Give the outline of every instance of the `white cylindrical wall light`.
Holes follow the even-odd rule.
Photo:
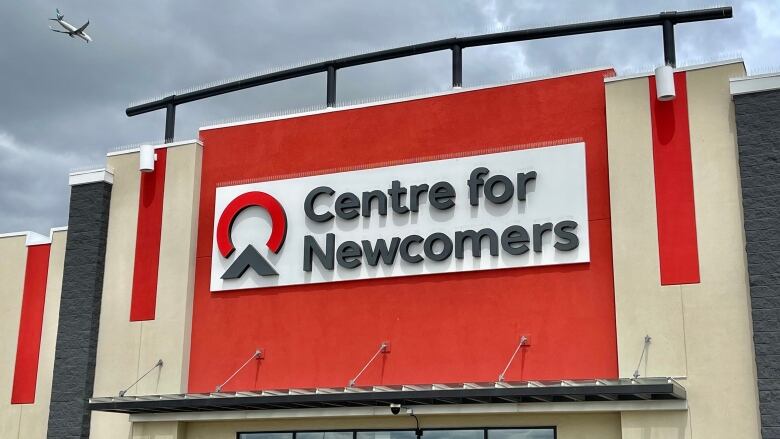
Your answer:
[[[674,79],[674,71],[672,66],[664,65],[655,69],[655,75],[657,98],[660,101],[670,101],[676,98]]]
[[[154,146],[146,144],[140,146],[139,163],[139,170],[142,172],[153,172],[155,164],[156,156]]]

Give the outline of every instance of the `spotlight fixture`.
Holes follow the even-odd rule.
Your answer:
[[[674,79],[674,71],[672,66],[668,65],[664,65],[655,69],[655,74],[657,98],[660,101],[670,101],[676,98]]]
[[[139,163],[139,168],[140,172],[153,172],[155,167],[156,155],[153,145],[146,144],[140,146]]]

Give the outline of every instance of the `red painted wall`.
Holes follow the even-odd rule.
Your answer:
[[[162,222],[162,216],[167,156],[167,149],[161,148],[155,150],[157,158],[154,172],[142,173],[140,180],[139,203],[133,279],[130,312],[130,321],[143,321],[155,319]]]
[[[45,300],[49,263],[51,244],[46,244],[28,246],[23,289],[16,357],[11,398],[11,404],[30,404],[35,402],[39,361]]]
[[[654,76],[649,77],[649,93],[653,139],[653,156],[659,254],[660,277],[662,285],[673,285],[700,283],[695,207],[687,94],[686,72],[677,72],[674,76],[676,99],[663,102],[656,99],[656,85]]]
[[[213,391],[261,346],[266,358],[250,365],[234,378],[225,390],[345,386],[386,339],[392,343],[392,352],[381,357],[358,381],[360,385],[495,381],[514,350],[521,334],[531,334],[531,342],[507,373],[507,380],[617,377],[617,366],[603,71],[332,113],[202,131],[204,145],[189,381],[191,392]],[[496,270],[211,293],[209,289],[215,189],[218,182],[274,176],[476,150],[495,146],[551,141],[566,138],[583,138],[586,144],[591,252],[590,264]],[[304,213],[291,209],[288,215]]]

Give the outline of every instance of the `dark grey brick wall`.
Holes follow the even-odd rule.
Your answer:
[[[70,208],[55,357],[47,437],[54,439],[85,439],[89,437],[91,414],[88,408],[88,398],[92,396],[103,280],[108,216],[112,185],[102,182],[75,186],[71,188]]]
[[[747,254],[760,408],[763,439],[780,438],[780,90],[734,96],[737,126]]]

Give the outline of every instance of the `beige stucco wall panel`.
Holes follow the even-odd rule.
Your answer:
[[[51,398],[51,390],[59,315],[59,311],[67,233],[63,231],[53,232],[50,252],[44,308],[43,322],[39,358],[35,403],[24,405],[21,411],[21,417],[19,427],[19,438],[45,438],[48,425],[49,406]]]
[[[163,204],[160,256],[155,320],[135,322],[129,320],[134,265],[140,182],[138,167],[138,152],[108,157],[108,165],[114,168],[114,185],[112,193],[98,352],[94,396],[116,395],[162,359],[164,363],[163,367],[155,370],[128,391],[128,395],[143,394],[179,393],[186,390],[189,349],[191,306],[194,277],[194,256],[196,241],[196,226],[199,195],[201,146],[196,143],[168,148]],[[134,433],[126,415],[94,413],[91,424],[91,438],[128,437]]]
[[[140,346],[141,327],[129,322],[140,184],[137,153],[108,157],[108,165],[115,171],[110,206],[103,289],[94,386],[93,394],[98,396],[115,395],[136,380],[139,366],[138,353]],[[130,425],[126,415],[109,415],[93,413],[91,421],[91,438],[129,437]]]
[[[0,437],[14,438],[18,437],[22,405],[11,405],[11,397],[20,319],[25,268],[26,266],[27,248],[25,244],[26,236],[17,236],[0,238],[0,280],[0,299],[3,303],[0,307],[0,368],[3,372],[0,376]]]
[[[758,437],[757,400],[744,245],[736,139],[728,79],[745,73],[741,63],[691,70],[686,73],[697,232],[701,283],[661,287],[659,273],[649,89],[647,77],[610,82],[606,84],[616,305],[620,375],[630,376],[638,361],[645,332],[652,337],[646,369],[639,369],[642,375],[677,376],[687,390],[689,409],[686,430],[682,418],[674,419],[666,414],[622,414],[623,437],[681,437],[704,438]]]
[[[158,422],[154,423],[137,423],[133,425],[132,432],[132,439],[185,439],[185,424],[178,422]]]
[[[121,439],[130,438],[132,433],[132,425],[129,421],[128,415],[116,413],[100,412],[92,412],[91,416],[90,431],[90,439],[111,439],[116,438]]]
[[[139,394],[177,393],[186,391],[189,353],[191,312],[194,287],[194,275],[201,160],[202,147],[197,143],[168,149],[162,218],[160,257],[158,277],[156,316],[154,320],[142,322],[143,327],[140,354],[140,364],[150,367],[160,358],[165,362],[158,375],[141,381],[138,386]]]
[[[49,399],[44,404],[40,404],[36,396],[36,404],[22,405],[21,407],[18,439],[37,439],[45,439],[47,435],[48,425]]]
[[[641,356],[645,334],[653,338],[639,371],[642,376],[682,376],[686,374],[686,367],[681,296],[679,287],[661,287],[660,276],[654,184],[652,137],[649,100],[650,94],[647,77],[606,83],[608,143],[615,293],[619,367],[620,377],[632,377]]]
[[[697,437],[726,438],[736,437],[759,438],[757,397],[756,384],[751,352],[745,351],[752,348],[752,334],[743,328],[747,317],[738,315],[737,311],[744,308],[739,299],[745,288],[744,282],[701,287],[697,285],[683,286],[686,317],[686,338],[689,356],[689,376],[684,384],[687,390],[692,419],[692,428]]]
[[[685,314],[689,372],[687,385],[692,414],[691,427],[696,437],[760,437],[752,329],[742,217],[736,136],[728,78],[744,75],[744,67],[741,63],[689,72],[687,79],[695,201],[701,277],[701,283],[682,286]]]
[[[699,240],[700,269],[703,283],[712,283],[742,281],[746,280],[746,266],[742,217],[741,196],[734,111],[729,88],[729,78],[745,75],[743,64],[733,64],[721,67],[688,72],[687,79],[691,140],[697,231],[706,238]]]
[[[422,428],[459,428],[557,426],[558,439],[614,439],[621,438],[620,413],[559,414],[495,415],[422,416],[420,422]],[[186,439],[235,439],[237,432],[268,431],[361,429],[407,429],[414,428],[414,420],[406,415],[389,417],[351,418],[330,418],[290,420],[279,419],[273,420],[217,422],[192,422],[186,424]]]
[[[0,299],[4,305],[0,309],[0,366],[5,373],[0,374],[0,438],[45,438],[46,436],[58,318],[66,238],[66,231],[58,231],[53,233],[48,267],[36,388],[35,402],[31,404],[11,404],[11,394],[13,382],[27,255],[26,237],[24,235],[0,238],[0,253],[2,260],[0,267]]]
[[[10,395],[9,393],[9,399],[3,403],[2,408],[0,411],[0,437],[7,438],[17,438],[19,433],[19,426],[21,419],[21,413],[22,405],[10,405]]]
[[[691,432],[688,412],[623,412],[621,416],[622,439],[686,439],[691,438]]]

